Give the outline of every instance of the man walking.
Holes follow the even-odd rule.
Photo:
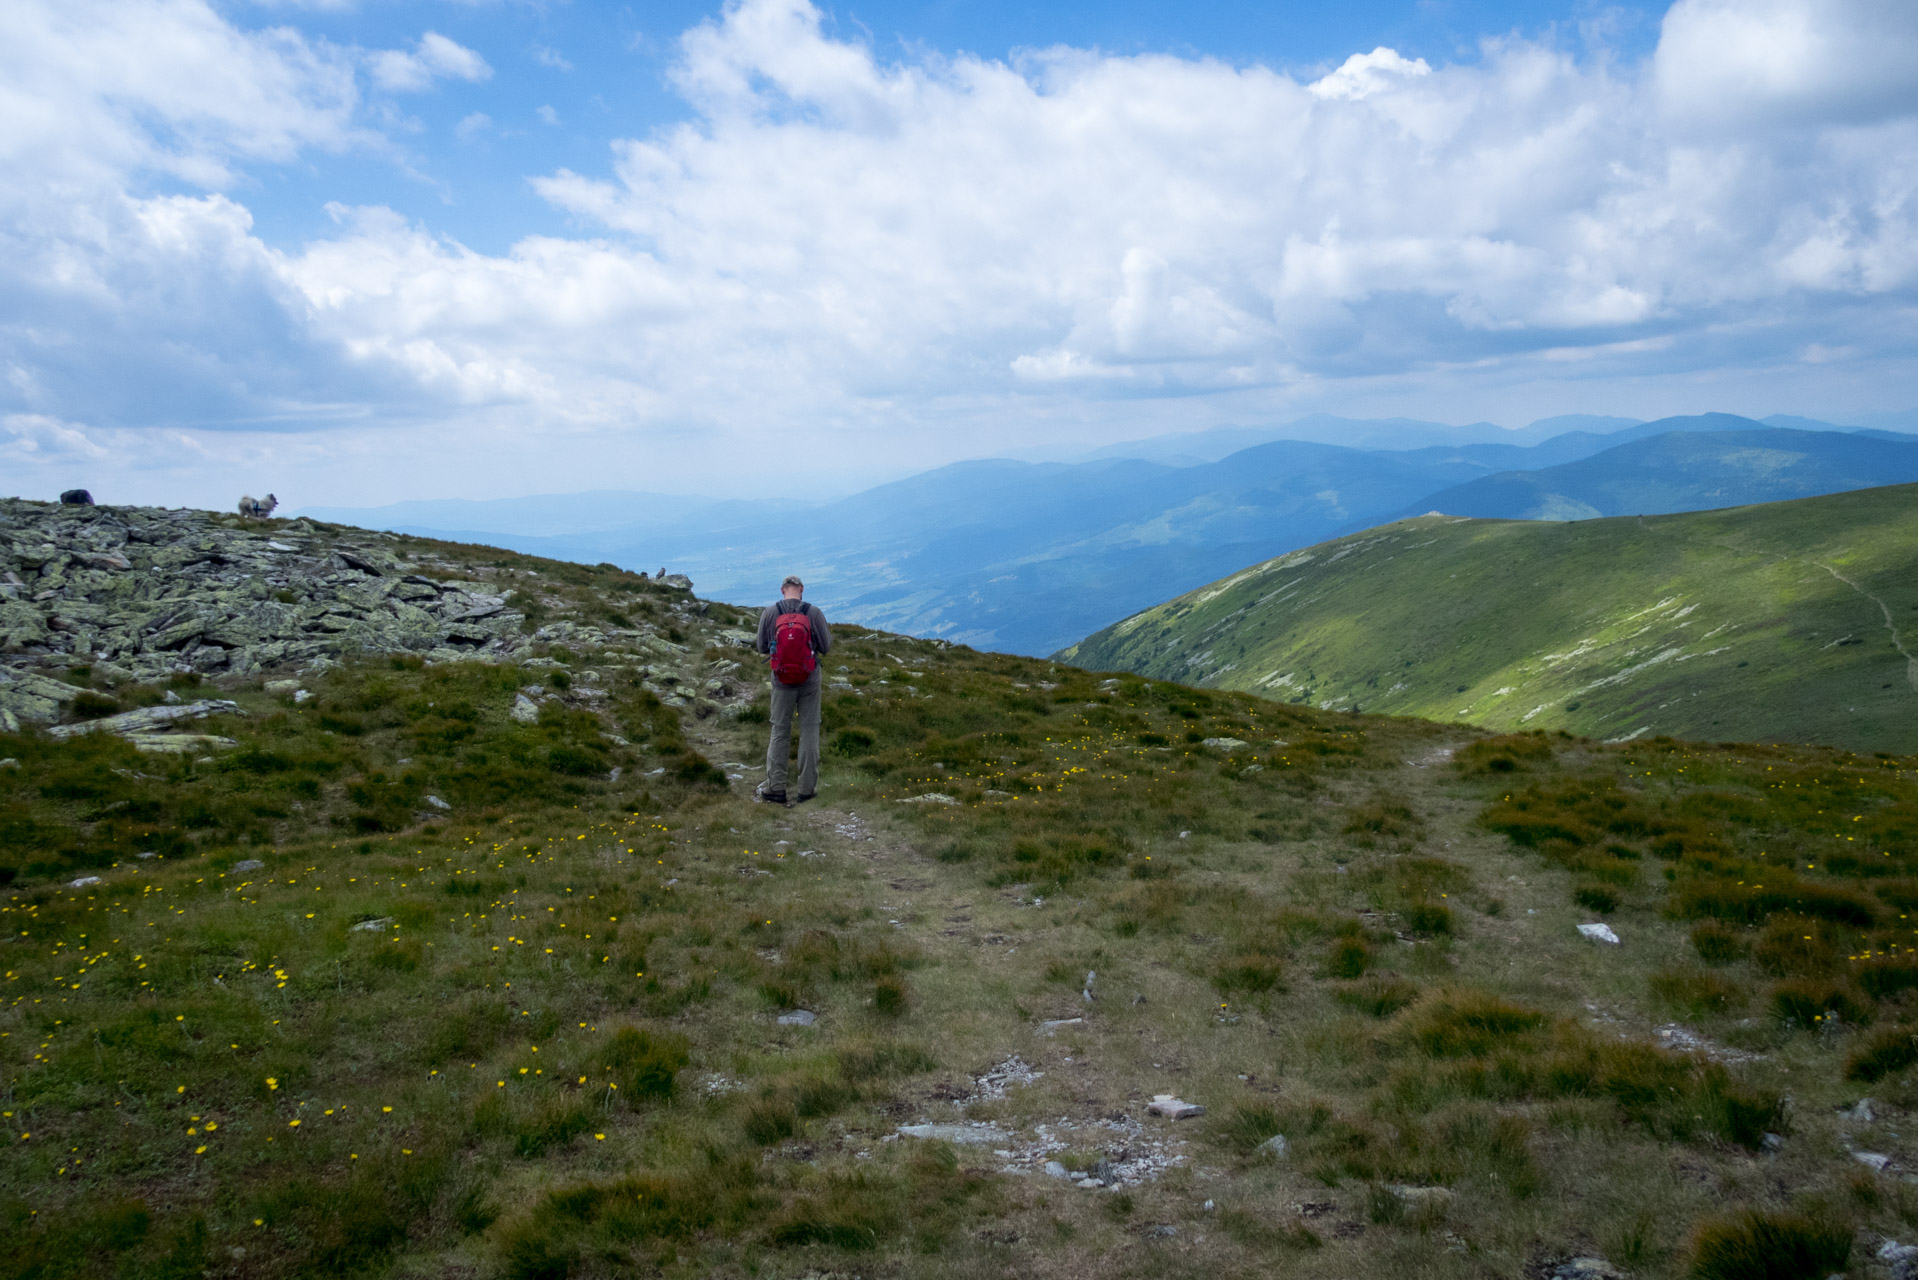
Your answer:
[[[768,656],[771,669],[771,734],[767,760],[767,777],[757,797],[763,802],[785,804],[792,719],[796,712],[799,720],[798,804],[813,799],[816,794],[819,750],[821,672],[818,659],[830,651],[832,638],[823,612],[803,600],[804,585],[798,577],[788,575],[781,584],[781,599],[761,613],[756,640],[757,651]]]

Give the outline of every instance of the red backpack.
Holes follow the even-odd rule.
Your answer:
[[[803,609],[781,614],[776,619],[774,640],[770,663],[775,676],[782,684],[793,686],[805,683],[817,666],[812,647],[810,612]]]

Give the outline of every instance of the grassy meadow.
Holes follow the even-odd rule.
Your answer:
[[[538,620],[653,610],[687,652],[663,701],[660,670],[593,646],[555,644],[524,667],[370,659],[301,677],[306,696],[256,680],[218,691],[246,711],[194,726],[237,744],[202,757],[143,754],[111,737],[0,736],[0,918],[6,922],[0,1275],[11,1277],[594,1276],[1539,1276],[1572,1257],[1602,1256],[1634,1276],[1862,1276],[1878,1239],[1918,1236],[1909,1110],[1918,1105],[1918,760],[1819,748],[1596,741],[1328,711],[842,627],[828,659],[821,797],[790,810],[753,802],[766,708],[729,607],[675,608],[616,573],[508,558],[543,574],[519,601]],[[1205,1107],[1188,1120],[1147,1114],[1160,1093]],[[1575,926],[1600,921],[1622,941],[1591,942]]]
[[[1301,705],[1417,716],[1502,730],[1546,728],[1612,741],[1664,735],[1712,740],[1814,742],[1860,750],[1918,750],[1918,485],[1900,485],[1769,504],[1674,515],[1549,522],[1426,516],[1387,525],[1276,558],[1123,620],[1057,655],[1081,664],[1254,693]]]

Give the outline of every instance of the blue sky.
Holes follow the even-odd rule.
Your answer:
[[[472,248],[498,254],[527,233],[564,233],[569,220],[535,193],[526,177],[562,166],[592,173],[606,168],[609,144],[688,118],[688,106],[668,80],[682,32],[717,17],[718,9],[706,4],[492,3],[403,0],[397,3],[301,9],[233,4],[225,10],[238,23],[261,26],[291,22],[309,35],[342,44],[400,49],[433,30],[482,55],[491,73],[482,81],[442,80],[429,93],[405,95],[393,155],[313,154],[303,164],[265,168],[250,176],[260,184],[249,204],[262,235],[291,243],[328,231],[328,203],[382,204],[423,219]],[[1635,6],[1458,0],[1173,5],[1132,1],[1112,4],[886,3],[822,7],[827,33],[870,44],[878,55],[910,56],[928,49],[998,59],[1057,45],[1121,54],[1164,53],[1322,74],[1352,54],[1384,45],[1432,63],[1476,63],[1485,37],[1551,35],[1580,48],[1587,30],[1602,33],[1610,53],[1642,54],[1657,37],[1657,11]]]
[[[1146,5],[883,4],[819,8],[804,0],[737,0],[726,7],[451,0],[14,0],[0,24],[0,462],[26,493],[79,484],[149,501],[219,501],[230,487],[274,489],[294,505],[609,487],[751,493],[803,485],[827,493],[965,457],[1334,413],[1519,424],[1556,413],[1788,412],[1853,422],[1918,403],[1918,8],[1903,0],[1681,0],[1668,5],[1413,3]]]

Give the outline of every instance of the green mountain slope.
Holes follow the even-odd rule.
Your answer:
[[[1806,741],[1885,751],[1918,747],[1918,487],[1901,485],[1764,505],[1667,516],[1542,523],[1428,516],[1402,521],[1277,558],[1128,618],[1059,654],[1076,664],[1252,692],[1280,700],[1507,728],[1560,728],[1613,741],[1662,734],[1725,740]]]

